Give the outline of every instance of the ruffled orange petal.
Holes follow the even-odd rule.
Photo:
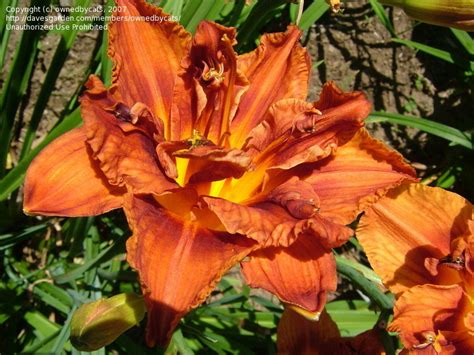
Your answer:
[[[272,188],[269,192],[260,194],[261,198],[278,204],[286,208],[290,214],[296,218],[304,219],[312,217],[319,211],[320,205],[319,197],[315,192],[311,185],[301,180],[298,177],[294,176],[282,184]],[[258,194],[255,198],[259,198]]]
[[[189,178],[184,179],[191,184],[215,181],[231,177],[238,178],[242,176],[251,166],[251,158],[243,151],[236,149],[206,149],[204,146],[190,151],[176,152],[175,156],[189,159],[190,161],[186,173]]]
[[[290,26],[286,33],[275,33],[262,36],[260,46],[253,52],[239,57],[238,64],[239,70],[248,78],[250,85],[240,101],[239,108],[231,124],[231,132],[230,141],[232,147],[242,147],[250,131],[263,120],[265,113],[272,104],[282,99],[287,98],[305,99],[307,95],[308,82],[310,69],[310,61],[306,50],[299,45],[298,41],[301,32],[294,26]]]
[[[399,293],[413,286],[427,283],[436,284],[452,284],[460,281],[458,271],[449,267],[438,268],[438,273],[432,272],[429,264],[432,259],[442,259],[450,253],[450,246],[452,239],[465,233],[468,227],[468,222],[472,217],[472,205],[459,195],[437,188],[428,187],[421,184],[410,184],[401,186],[391,191],[368,210],[361,220],[358,228],[357,235],[365,250],[372,266],[392,292]]]
[[[285,135],[288,136],[298,134],[298,137],[304,136],[307,137],[311,134],[315,135],[320,134],[332,128],[337,128],[339,124],[344,126],[346,131],[352,131],[352,135],[355,133],[354,128],[356,130],[362,126],[364,120],[370,112],[371,105],[363,93],[359,92],[355,92],[345,93],[336,86],[334,82],[328,82],[323,87],[319,101],[313,103],[309,103],[303,100],[291,98],[280,100],[271,106],[265,119],[249,133],[248,147],[262,152],[269,144]]]
[[[321,312],[326,302],[328,292],[336,290],[337,281],[335,260],[331,250],[324,249],[319,242],[317,236],[310,234],[302,234],[293,244],[286,248],[278,247],[270,247],[253,252],[250,256],[250,260],[241,263],[242,271],[248,284],[252,287],[260,287],[276,295],[283,302],[295,305],[311,312]]]
[[[175,89],[173,107],[173,115],[171,123],[171,140],[180,140],[190,137],[193,128],[203,134],[214,143],[224,145],[228,134],[230,121],[234,115],[241,96],[248,84],[247,79],[237,70],[237,56],[233,49],[235,42],[236,30],[208,21],[202,21],[198,27],[194,37],[189,55],[185,60],[184,68],[179,74]]]
[[[233,234],[237,233],[242,234],[257,241],[261,246],[278,245],[282,245],[286,246],[292,243],[301,232],[302,227],[297,226],[298,220],[289,215],[284,208],[272,203],[263,203],[250,207],[237,204],[218,198],[202,197],[203,206],[215,214],[220,224],[222,224],[223,228],[219,225],[211,226],[228,232]]]
[[[87,141],[92,149],[93,155],[100,163],[101,168],[112,185],[125,186],[134,193],[151,193],[158,194],[179,187],[176,183],[165,177],[160,167],[155,151],[153,136],[157,132],[148,132],[140,128],[138,123],[134,124],[123,119],[121,112],[117,112],[117,103],[96,78],[91,78],[87,85],[89,89],[81,98],[81,111],[87,135]]]
[[[122,206],[122,195],[126,190],[110,185],[100,169],[98,163],[92,159],[90,149],[86,143],[86,136],[84,128],[76,128],[53,141],[33,160],[27,172],[24,193],[24,211],[29,214],[34,214],[64,216],[88,216],[101,214]]]
[[[290,136],[296,129],[296,122],[303,121],[308,118],[316,120],[317,116],[321,114],[312,104],[300,99],[289,98],[281,100],[273,104],[269,109],[263,121],[256,126],[250,131],[246,141],[245,148],[254,157],[269,147],[271,144],[285,136]]]
[[[146,337],[149,346],[166,345],[179,321],[188,311],[202,303],[210,293],[224,272],[246,256],[254,247],[254,242],[244,237],[212,232],[199,226],[195,223],[184,221],[159,206],[157,202],[151,198],[130,197],[124,207],[133,235],[127,242],[127,257],[131,266],[138,270],[148,310],[148,323]]]
[[[270,108],[264,121],[257,126],[251,131],[243,149],[254,158],[256,169],[248,173],[241,180],[236,182],[235,187],[241,190],[257,189],[264,179],[271,180],[276,174],[279,180],[282,174],[290,177],[293,173],[284,171],[306,163],[316,162],[334,153],[338,146],[342,145],[352,138],[361,127],[370,110],[370,104],[361,92],[344,93],[332,83],[328,83],[324,86],[320,101],[312,104],[296,99],[281,100]],[[303,169],[309,174],[311,166],[304,165]]]
[[[278,326],[277,340],[278,354],[289,354],[324,355],[328,354],[347,355],[359,354],[362,355],[368,355],[385,354],[383,345],[380,340],[376,329],[369,330],[355,337],[346,338],[342,338],[336,324],[331,318],[325,310],[321,313],[318,321],[312,321],[303,317],[287,307],[284,312]]]
[[[202,197],[203,206],[214,213],[226,232],[243,234],[257,241],[262,246],[288,246],[295,241],[298,236],[307,232],[317,235],[322,245],[327,248],[340,246],[353,235],[353,231],[343,225],[336,224],[319,216],[318,211],[319,200],[310,185],[295,177],[275,188],[268,193],[256,198],[258,202],[254,202],[248,205],[237,204],[220,198]]]
[[[436,350],[432,353],[444,353],[469,354],[474,351],[474,339],[464,324],[464,313],[470,302],[460,286],[456,285],[449,286],[421,285],[404,292],[397,301],[394,310],[394,319],[388,330],[398,332],[405,347],[411,350],[429,351]]]
[[[350,224],[361,211],[390,189],[402,183],[415,180],[415,171],[407,164],[399,153],[386,147],[383,143],[370,137],[366,130],[362,129],[347,143],[339,147],[334,155],[311,166],[311,174],[304,179],[313,186],[321,201],[321,209],[320,213],[324,216],[329,217],[343,224]],[[301,169],[302,174],[308,174],[305,169]]]
[[[469,219],[468,224],[469,229],[467,237],[465,235],[466,248],[464,252],[465,264],[467,272],[463,274],[466,278],[465,282],[470,285],[471,289],[474,290],[474,221]]]
[[[370,112],[371,105],[363,93],[359,92],[344,93],[333,82],[329,82],[324,85],[319,101],[314,104],[312,109],[296,115],[292,114],[292,104],[287,109],[283,106],[279,108],[278,117],[286,115],[297,118],[292,124],[292,134],[274,154],[271,164],[272,169],[289,169],[300,164],[319,160],[329,155],[339,146],[347,142],[363,126],[363,122]],[[303,108],[302,104],[296,107]],[[320,114],[313,112],[319,110]]]
[[[179,24],[170,20],[168,15],[159,8],[149,4],[142,0],[116,0],[117,7],[120,11],[113,13],[121,19],[111,23],[109,27],[109,54],[114,62],[113,75],[113,81],[126,105],[131,106],[136,102],[142,102],[148,106],[157,117],[168,123],[175,80],[182,59],[188,50],[191,37]],[[155,21],[145,20],[145,16],[150,18],[154,15]],[[138,18],[143,15],[143,20]]]
[[[178,170],[176,162],[176,158],[184,158],[189,160],[186,171],[179,172],[186,175],[180,180],[185,184],[189,183],[193,184],[203,182],[219,180],[229,177],[240,177],[250,166],[252,162],[251,158],[243,151],[236,149],[227,149],[213,144],[209,141],[203,140],[193,144],[193,140],[184,140],[182,141],[166,141],[161,143],[157,146],[156,151],[159,160],[165,171],[166,175],[172,178],[178,178]]]

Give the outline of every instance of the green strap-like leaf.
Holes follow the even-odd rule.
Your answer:
[[[392,36],[397,37],[395,30],[392,23],[388,17],[382,5],[376,0],[369,0],[370,3],[376,15],[387,30],[389,31]]]
[[[416,50],[419,50],[423,52],[438,58],[449,63],[454,64],[464,69],[469,69],[470,65],[469,61],[464,58],[457,53],[449,52],[414,41],[396,38],[393,38],[392,41],[398,43],[405,45]]]
[[[307,30],[320,18],[328,11],[330,7],[325,0],[315,0],[302,14],[300,22],[298,26],[303,30]]]
[[[122,238],[117,239],[113,244],[104,249],[94,258],[89,260],[84,264],[67,273],[58,276],[54,278],[57,284],[61,284],[69,282],[77,279],[84,276],[84,273],[89,270],[93,267],[124,251],[124,237],[120,237]]]
[[[450,28],[452,32],[457,39],[465,49],[471,56],[474,56],[474,41],[468,32],[464,31],[458,29]]]
[[[0,178],[5,175],[7,158],[10,148],[10,143],[12,136],[14,120],[21,101],[26,91],[31,74],[38,49],[38,42],[42,31],[23,31],[21,37],[20,42],[13,58],[9,73],[3,87],[0,100]],[[44,17],[44,1],[38,0],[33,0],[30,7],[37,6],[42,10],[36,13],[26,24],[32,26],[41,24]]]
[[[436,122],[423,118],[403,115],[394,113],[379,112],[375,112],[370,115],[366,121],[366,123],[379,122],[386,122],[417,128],[423,131],[437,136],[470,149],[473,149],[472,139],[472,135],[461,131],[455,128]]]

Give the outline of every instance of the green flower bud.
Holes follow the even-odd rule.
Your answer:
[[[387,5],[400,7],[411,17],[417,20],[428,23],[443,26],[456,28],[468,31],[474,31],[474,0],[380,0],[381,3]]]
[[[72,318],[70,339],[73,346],[80,351],[93,351],[111,343],[123,333],[140,322],[144,317],[146,310],[143,297],[130,293],[123,293],[107,299],[103,299],[82,305],[74,314]]]

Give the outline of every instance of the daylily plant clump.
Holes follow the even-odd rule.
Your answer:
[[[26,179],[24,209],[31,214],[66,216],[92,216],[123,207],[133,235],[127,242],[127,257],[130,265],[138,271],[148,311],[147,342],[149,346],[166,345],[179,321],[187,312],[203,303],[224,273],[239,262],[248,285],[265,289],[298,311],[319,315],[325,305],[327,293],[336,289],[337,281],[333,248],[341,246],[354,234],[347,224],[392,188],[415,179],[414,171],[399,154],[371,137],[362,126],[372,106],[360,92],[344,93],[333,83],[326,83],[317,102],[306,102],[311,64],[307,51],[299,44],[300,31],[292,25],[283,33],[265,34],[254,51],[239,56],[234,50],[236,31],[211,22],[201,22],[193,37],[175,22],[117,21],[109,26],[109,53],[114,63],[112,85],[107,89],[98,77],[91,75],[81,100],[82,126],[67,133],[48,146],[30,166]],[[123,10],[118,16],[164,16],[162,10],[141,0],[117,0]]]

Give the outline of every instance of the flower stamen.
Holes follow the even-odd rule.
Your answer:
[[[441,348],[440,340],[444,338],[440,334],[436,335],[433,331],[427,331],[422,333],[422,335],[425,339],[425,342],[413,346],[414,349],[416,349],[420,350],[428,348],[429,346],[433,346],[434,350],[438,353],[440,353],[442,349]]]
[[[217,64],[217,68],[213,66],[210,67],[206,62],[203,62],[204,66],[204,69],[202,74],[201,77],[205,82],[209,82],[213,86],[220,86],[220,85],[224,80],[224,67],[223,63],[219,63]]]

